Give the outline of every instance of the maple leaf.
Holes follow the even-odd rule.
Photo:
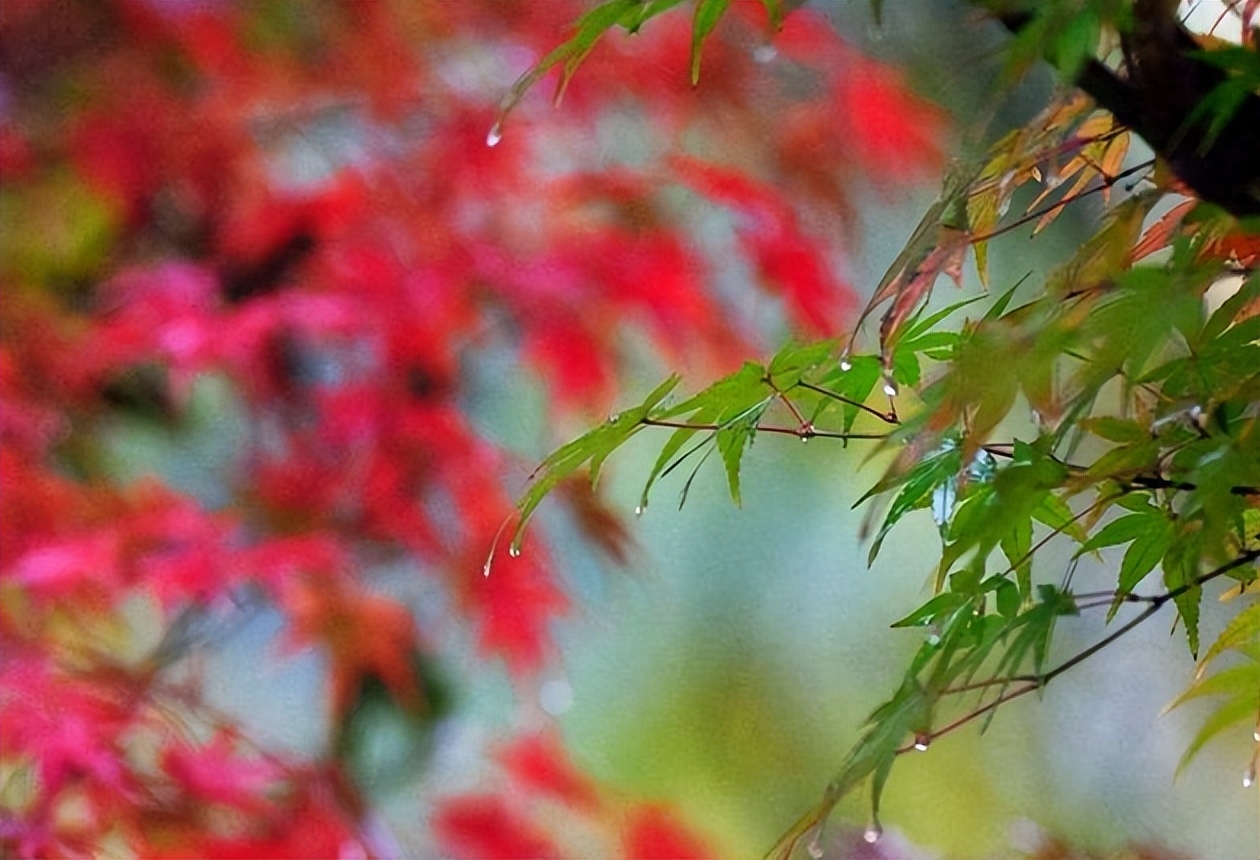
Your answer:
[[[816,335],[831,333],[838,328],[844,311],[852,301],[853,292],[849,286],[836,277],[821,245],[803,232],[792,209],[771,188],[736,171],[677,155],[670,164],[679,181],[702,195],[739,211],[746,221],[737,230],[737,235],[763,278],[785,294],[789,313],[800,327]]]
[[[275,762],[259,758],[246,758],[237,748],[235,741],[226,733],[220,730],[207,745],[198,747],[182,746],[165,749],[162,759],[163,769],[180,785],[182,791],[203,800],[257,813],[269,807],[271,801],[264,793],[277,783],[284,774]]]
[[[903,181],[915,171],[924,172],[937,167],[940,161],[939,141],[944,123],[940,112],[924,101],[912,95],[893,71],[868,61],[860,61],[836,79],[834,91],[836,108],[848,123],[856,155],[877,182]]]
[[[347,817],[327,779],[312,774],[308,781],[296,783],[293,794],[264,814],[252,816],[238,832],[218,833],[204,826],[181,833],[167,833],[165,841],[151,840],[145,856],[176,858],[195,856],[237,860],[353,857],[372,858],[383,854],[373,850],[370,842]]]
[[[562,852],[528,818],[496,794],[469,794],[446,799],[440,803],[430,819],[430,825],[444,851],[454,856],[476,860],[541,860],[560,857]]]
[[[569,602],[534,551],[530,557],[496,559],[492,575],[483,574],[484,553],[469,559],[468,576],[464,592],[478,630],[478,646],[484,653],[502,657],[515,676],[526,676],[538,670],[551,648],[550,621],[567,609]]]
[[[543,795],[550,795],[574,810],[592,812],[598,807],[600,800],[595,783],[573,766],[558,736],[550,731],[517,738],[500,750],[497,756],[505,771],[523,787]]]
[[[1147,229],[1132,251],[1132,260],[1136,262],[1169,246],[1173,236],[1179,231],[1186,215],[1193,209],[1198,201],[1186,200],[1166,212],[1157,222]]]
[[[390,599],[360,592],[349,585],[325,581],[298,580],[288,583],[280,601],[290,617],[289,642],[293,647],[314,643],[325,649],[329,662],[331,710],[335,720],[345,714],[357,692],[363,676],[371,675],[380,679],[400,703],[413,709],[421,705],[422,692],[410,664],[410,656],[418,645],[412,617],[405,607]]]
[[[970,235],[965,228],[966,222],[963,193],[966,182],[955,175],[947,184],[941,198],[926,212],[903,249],[887,270],[858,319],[854,331],[859,330],[867,317],[881,304],[892,301],[881,322],[880,332],[881,351],[886,370],[891,359],[893,343],[901,325],[926,299],[940,274],[945,273],[960,287],[965,254],[970,245]]]
[[[629,812],[622,831],[622,842],[625,857],[643,860],[702,860],[715,856],[699,837],[681,823],[673,813],[663,806],[649,804],[636,807]]]
[[[48,663],[38,659],[8,660],[4,684],[0,689],[0,750],[34,760],[38,775],[37,805],[49,810],[61,794],[85,780],[92,795],[122,802],[135,791],[135,782],[122,757],[118,739],[131,722],[130,703],[107,685],[81,681],[67,676]]]

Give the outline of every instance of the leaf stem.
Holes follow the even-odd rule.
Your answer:
[[[644,417],[639,423],[646,426],[650,426],[701,431],[715,431],[723,429],[726,425],[710,423],[691,423]],[[882,440],[888,438],[887,433],[848,433],[814,429],[810,436],[847,440]],[[790,427],[759,425],[756,428],[758,432],[773,433],[801,437],[800,427]]]
[[[824,395],[844,404],[852,406],[873,416],[890,425],[900,425],[900,421],[895,414],[891,412],[885,413],[865,404],[832,391],[816,384],[801,380],[797,385],[808,390]]]
[[[1161,610],[1164,606],[1192,590],[1260,558],[1260,549],[1253,549],[1242,553],[1232,560],[1178,587],[1157,595],[1150,596],[1126,595],[1125,601],[1148,603],[1147,607],[1138,615],[1107,636],[1069,658],[1055,668],[1043,673],[1006,676],[973,682],[944,690],[941,695],[951,695],[991,687],[1022,683],[1026,685],[1003,693],[991,702],[966,714],[949,724],[931,733],[930,740],[953,731],[994,709],[999,705],[1045,686],[1053,679],[1081,663],[1127,634]],[[1107,596],[1114,600],[1116,592],[1083,595],[1087,598]],[[913,749],[913,744],[897,750],[898,755]]]
[[[988,241],[1036,220],[1047,214],[1093,194],[1109,189],[1120,180],[1134,174],[1150,169],[1154,163],[1152,159],[1122,171],[1111,177],[1105,177],[1101,184],[1026,214],[1010,223],[994,229],[988,233],[970,237],[970,244]]]

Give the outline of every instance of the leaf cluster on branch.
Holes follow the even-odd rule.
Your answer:
[[[975,720],[990,721],[1003,703],[1036,691],[1169,608],[1201,664],[1183,700],[1212,694],[1228,697],[1189,745],[1185,761],[1223,730],[1252,729],[1260,752],[1260,607],[1245,600],[1225,631],[1205,651],[1200,644],[1200,605],[1213,583],[1233,581],[1228,597],[1253,591],[1260,554],[1260,193],[1260,68],[1254,3],[1228,5],[1244,32],[1241,44],[1192,34],[1177,20],[1177,3],[1164,0],[975,0],[973,5],[1011,31],[1004,48],[1008,84],[1043,59],[1055,66],[1064,85],[1036,118],[996,139],[979,158],[961,158],[945,177],[942,192],[879,284],[848,339],[788,344],[765,363],[752,363],[689,396],[672,400],[679,378],[547,458],[518,505],[517,546],[528,518],[553,485],[585,469],[594,477],[608,456],[633,436],[655,427],[668,431],[639,503],[644,506],[659,477],[686,468],[680,503],[700,467],[714,454],[738,505],[742,458],[758,435],[873,442],[892,464],[867,495],[873,561],[890,530],[913,511],[930,510],[942,538],[931,599],[893,625],[927,632],[895,694],[875,710],[820,802],[789,829],[770,855],[785,860],[802,844],[819,857],[823,827],[839,799],[863,783],[871,784],[870,841],[878,840],[880,797],[897,758]],[[939,274],[960,281],[969,256],[987,288],[989,245],[1035,221],[1034,236],[1076,200],[1099,194],[1105,206],[1095,233],[1043,278],[929,313],[927,303]],[[1103,610],[1118,626],[1090,648],[1057,660],[1052,657],[1055,626],[1063,616]],[[1112,589],[1084,593],[1073,586],[1078,560],[1123,547]],[[696,69],[712,9],[722,2],[696,4],[692,62]],[[1064,540],[1075,547],[1066,571],[1043,562],[1045,547]],[[880,314],[877,348],[863,351],[863,321]],[[1017,192],[1038,190],[1023,216],[1005,217]],[[1137,163],[1128,154],[1135,134],[1155,155]],[[979,300],[984,311],[948,328],[948,320]],[[1242,772],[1245,786],[1255,782],[1256,754]],[[1207,675],[1227,652],[1242,661]]]

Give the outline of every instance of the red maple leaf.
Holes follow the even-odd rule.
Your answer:
[[[329,662],[331,708],[335,720],[345,714],[366,675],[378,677],[399,701],[412,707],[419,707],[422,694],[409,659],[418,645],[412,615],[405,607],[390,599],[362,592],[348,584],[327,580],[300,579],[288,583],[280,600],[290,619],[289,642],[295,646],[314,644],[325,649]]]
[[[700,838],[683,825],[673,813],[664,806],[648,804],[636,807],[630,811],[622,830],[622,841],[626,860],[703,860],[714,856]]]
[[[515,739],[500,751],[497,757],[507,773],[527,790],[555,798],[574,810],[592,812],[599,806],[599,793],[593,781],[573,766],[559,737],[551,732],[542,732]]]
[[[443,800],[431,817],[430,826],[445,854],[470,860],[542,860],[561,857],[560,849],[519,810],[510,806],[504,798],[491,794],[469,794]]]

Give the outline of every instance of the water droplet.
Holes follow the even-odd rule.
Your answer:
[[[513,544],[515,545],[510,546],[508,552],[509,556],[513,558],[518,558],[521,554],[521,550],[520,546]]]
[[[847,357],[842,357],[839,363],[839,367],[842,372],[847,372],[852,369],[852,365]]]
[[[488,558],[484,564],[482,572],[484,577],[488,577],[490,575],[492,563],[492,559]]]
[[[636,517],[642,517],[644,510],[644,505],[640,504],[635,506],[634,513]]]
[[[883,390],[886,395],[890,397],[895,397],[898,393],[898,389],[894,382],[890,379],[885,379],[883,386]]]
[[[1254,756],[1249,766],[1243,777],[1242,783],[1244,789],[1252,788],[1256,781],[1257,761]]]
[[[1253,738],[1256,743],[1260,743],[1260,728],[1253,731]]]
[[[753,52],[753,57],[755,62],[763,64],[769,63],[776,59],[778,55],[778,51],[773,45],[767,44],[763,44],[756,47]]]
[[[807,422],[800,427],[797,432],[801,442],[806,443],[816,435],[816,429],[812,423],[813,422]]]
[[[877,820],[868,827],[863,834],[863,840],[869,844],[875,844],[883,835],[883,829]]]
[[[495,147],[500,143],[503,137],[501,122],[496,121],[488,132],[486,139],[486,145],[489,147]]]
[[[926,640],[929,645],[934,647],[940,644],[941,638],[938,633],[933,632],[927,636]]]
[[[822,860],[825,856],[825,850],[822,845],[823,829],[823,825],[819,824],[813,831],[811,837],[806,846],[806,851],[813,860]]]
[[[614,423],[620,419],[620,413],[613,412],[615,413],[610,413],[608,420],[608,423]]]
[[[925,752],[929,749],[932,738],[930,733],[926,732],[918,732],[915,736],[913,746],[916,751]]]

